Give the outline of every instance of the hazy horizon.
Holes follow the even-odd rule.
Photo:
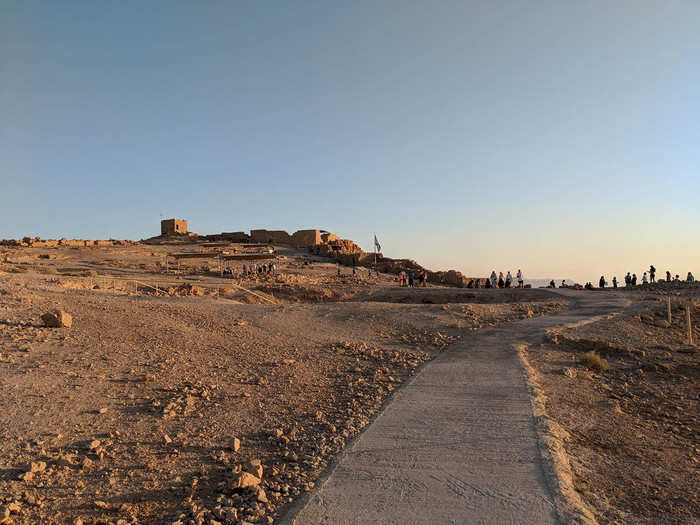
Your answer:
[[[644,271],[653,263],[660,274],[700,274],[700,248],[695,241],[700,217],[700,158],[698,33],[700,4],[689,2],[591,2],[580,4],[546,1],[535,4],[447,1],[436,4],[408,1],[302,2],[230,3],[151,2],[85,3],[6,2],[0,5],[0,182],[0,238],[42,237],[143,238],[158,234],[160,215],[187,219],[193,232],[206,233],[260,228],[293,230],[319,227],[354,240],[370,252],[375,232],[387,257],[410,258],[431,269],[456,269],[471,277],[521,268],[527,276],[567,275],[581,282]]]

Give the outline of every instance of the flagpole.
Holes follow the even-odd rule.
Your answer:
[[[375,275],[377,272],[376,268],[377,254],[376,237],[376,233],[374,233],[374,237],[373,241],[374,245],[374,265]]]

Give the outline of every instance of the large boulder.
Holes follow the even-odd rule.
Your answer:
[[[66,328],[70,328],[72,325],[72,316],[66,312],[61,310],[57,310],[57,311],[46,313],[40,317],[46,327],[57,328],[65,327]]]

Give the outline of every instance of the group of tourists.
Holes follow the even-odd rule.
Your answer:
[[[656,268],[651,264],[649,270],[644,272],[641,278],[641,284],[646,285],[657,282],[656,279]],[[638,285],[638,279],[636,273],[627,272],[624,278],[625,287],[633,287]],[[667,270],[665,282],[681,282],[680,275],[676,274],[674,279],[670,271]],[[599,288],[605,288],[608,284],[606,281],[604,276],[601,276],[599,282]],[[694,282],[694,277],[691,271],[687,273],[686,282]],[[615,275],[612,280],[612,285],[614,289],[618,289],[618,281]],[[593,287],[592,283],[587,283],[586,288],[591,290]]]
[[[398,280],[399,286],[404,287],[412,287],[416,286],[421,287],[427,287],[428,277],[427,270],[423,270],[415,273],[412,271],[407,272],[403,270],[401,270],[398,275]]]
[[[257,264],[253,263],[249,265],[244,264],[242,265],[241,278],[252,277],[267,275],[274,275],[277,269],[276,264],[272,262],[265,264]],[[228,268],[225,269],[224,274],[228,274],[233,275],[232,269]]]
[[[503,272],[499,272],[497,277],[495,270],[494,270],[486,282],[486,288],[513,288],[513,278],[509,270],[504,278]],[[523,288],[524,284],[522,271],[518,269],[516,276],[518,288]]]

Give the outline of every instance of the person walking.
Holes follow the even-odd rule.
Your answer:
[[[524,284],[522,271],[519,268],[516,275],[516,277],[518,282],[518,286],[519,288],[523,288]]]
[[[498,284],[498,288],[504,288],[505,284],[504,277],[502,272],[499,272]]]
[[[601,276],[599,282],[599,288],[604,289],[606,284],[604,276]]]
[[[649,279],[650,283],[654,283],[656,282],[655,279],[656,268],[652,265],[650,265],[649,274]]]

